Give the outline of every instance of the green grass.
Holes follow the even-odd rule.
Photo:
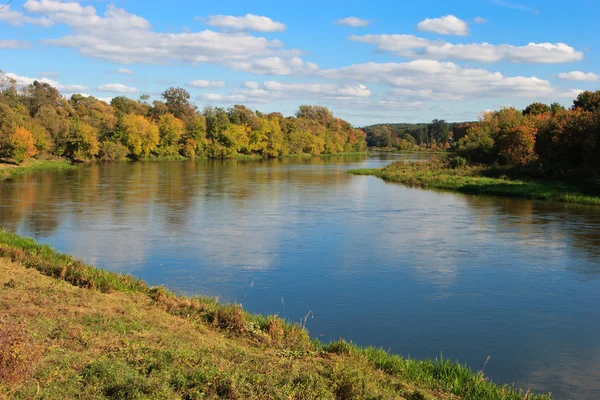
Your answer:
[[[23,399],[37,398],[138,399],[384,399],[543,400],[551,397],[492,383],[480,372],[474,372],[466,366],[441,358],[434,360],[417,360],[401,357],[376,348],[362,348],[343,340],[325,344],[310,338],[305,328],[273,316],[250,314],[235,304],[221,304],[211,298],[178,296],[162,287],[150,287],[139,279],[94,268],[32,240],[0,230],[0,301],[3,317],[0,321],[0,397]]]
[[[425,163],[415,163],[395,162],[381,169],[360,169],[347,171],[355,175],[372,175],[387,181],[400,183],[417,187],[455,191],[469,194],[492,195],[544,200],[593,205],[600,205],[600,198],[584,189],[558,181],[544,180],[515,180],[482,176],[486,171],[485,167],[465,167],[453,169],[446,162],[439,160],[435,160]]]
[[[32,159],[22,165],[4,164],[0,164],[0,181],[9,179],[34,172],[45,171],[54,171],[74,169],[77,167],[68,161],[64,160],[42,160]]]

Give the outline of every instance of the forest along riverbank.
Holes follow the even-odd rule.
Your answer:
[[[65,398],[83,394],[87,398],[103,398],[107,395],[122,398],[151,395],[157,398],[186,397],[264,398],[275,397],[352,399],[356,398],[449,399],[458,396],[463,399],[551,399],[507,386],[498,386],[486,380],[484,374],[444,359],[421,361],[401,358],[374,348],[360,348],[342,340],[326,344],[311,339],[303,325],[287,323],[278,317],[249,314],[237,305],[223,305],[210,298],[178,296],[161,287],[151,287],[136,278],[98,269],[35,242],[0,230],[0,301],[4,304],[0,326],[0,393],[16,398]]]
[[[594,205],[600,205],[600,196],[591,194],[592,190],[553,180],[515,180],[504,177],[496,178],[485,176],[489,169],[483,166],[465,166],[454,165],[452,160],[435,159],[427,162],[408,163],[400,161],[381,168],[369,168],[348,170],[348,172],[355,175],[372,175],[387,181],[425,188],[448,190],[471,194],[493,195],[545,200]]]

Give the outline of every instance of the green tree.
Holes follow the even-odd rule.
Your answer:
[[[523,112],[524,115],[528,115],[535,116],[539,115],[544,114],[551,111],[551,108],[547,105],[542,103],[536,102],[527,106]]]
[[[578,95],[576,100],[574,100],[573,105],[573,109],[579,108],[585,111],[596,112],[600,111],[600,90],[594,92],[588,91],[583,92]]]

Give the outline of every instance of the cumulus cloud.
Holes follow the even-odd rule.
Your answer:
[[[307,95],[316,95],[326,97],[367,97],[371,95],[370,89],[366,86],[362,84],[352,85],[346,85],[340,86],[329,83],[294,83],[284,82],[268,81],[264,83],[264,89],[274,92],[282,92],[288,94],[293,93]]]
[[[5,49],[14,49],[25,48],[29,48],[31,47],[31,43],[26,41],[12,40],[0,40],[0,48]]]
[[[600,81],[600,75],[591,72],[587,73],[580,71],[570,71],[572,72],[562,73],[558,74],[558,78],[562,80],[578,81],[591,82],[595,82]]]
[[[187,85],[191,87],[202,88],[221,88],[226,86],[225,82],[219,81],[198,80],[194,80],[187,83]]]
[[[268,70],[268,64],[274,60],[280,60],[281,65],[272,67],[284,73],[297,68],[299,51],[286,49],[279,40],[256,36],[233,29],[233,25],[225,32],[206,30],[198,32],[164,33],[154,31],[150,23],[144,18],[112,5],[107,6],[103,16],[98,15],[94,6],[82,6],[76,2],[63,2],[55,0],[28,0],[23,7],[28,11],[39,14],[57,24],[63,24],[71,28],[71,33],[61,37],[43,40],[45,44],[77,49],[81,55],[123,64],[141,63],[146,64],[165,64],[173,62],[181,62],[194,64],[211,63],[235,69],[242,69],[246,66],[258,70]],[[245,17],[234,17],[234,21],[244,23],[236,25],[242,30],[256,30],[263,31],[282,30],[280,24],[261,17],[249,15]],[[231,22],[230,18],[215,18],[209,20],[210,24],[226,27]]]
[[[447,59],[486,62],[508,61],[515,63],[560,63],[577,61],[583,59],[583,53],[563,43],[530,43],[524,46],[502,45],[494,45],[487,43],[454,44],[439,40],[434,41],[418,37],[414,35],[393,34],[389,35],[381,34],[359,35],[350,36],[351,41],[373,44],[381,50],[395,53],[403,57],[414,58]]]
[[[461,100],[478,98],[511,96],[531,98],[555,98],[559,97],[572,98],[576,96],[579,91],[571,90],[565,90],[552,86],[550,82],[536,77],[506,77],[499,72],[493,72],[483,69],[477,69],[465,68],[451,62],[442,62],[434,60],[417,60],[405,63],[369,63],[353,65],[346,67],[321,71],[324,77],[332,79],[355,80],[366,82],[379,82],[384,83],[394,88],[396,94],[409,99],[446,100]]]
[[[256,74],[269,75],[308,75],[319,71],[319,67],[315,63],[307,62],[298,57],[286,58],[275,56],[271,57],[259,58],[244,61],[230,62],[226,63],[227,66],[233,69],[248,71]]]
[[[65,13],[73,15],[92,16],[96,14],[96,9],[92,6],[82,6],[77,2],[65,2],[54,0],[27,0],[22,8],[29,12],[41,14],[46,14]]]
[[[426,32],[432,32],[444,35],[468,36],[469,32],[468,24],[462,20],[453,15],[448,15],[443,17],[430,19],[426,19],[420,22],[417,27],[419,31]]]
[[[210,102],[221,103],[225,104],[238,102],[253,103],[269,103],[275,100],[288,99],[297,99],[301,98],[312,99],[318,98],[324,100],[348,100],[364,98],[371,96],[371,92],[369,88],[363,84],[347,85],[340,85],[332,83],[322,82],[291,82],[265,81],[262,86],[257,82],[246,82],[243,89],[236,89],[228,94],[208,93],[200,95],[199,99]]]
[[[365,27],[369,25],[371,21],[367,20],[358,18],[358,17],[351,16],[349,17],[343,18],[333,22],[333,24],[338,25],[342,25],[356,28],[359,27]]]
[[[5,75],[10,78],[16,81],[17,86],[22,87],[32,84],[37,80],[39,82],[48,84],[53,87],[59,90],[60,92],[72,94],[73,93],[84,92],[90,89],[86,86],[80,85],[63,85],[56,81],[45,78],[38,79],[22,76],[17,75],[13,73],[6,73]]]
[[[484,24],[488,22],[489,21],[485,18],[481,17],[475,17],[473,21],[477,24]]]
[[[138,93],[139,91],[137,88],[124,85],[120,83],[113,83],[111,84],[104,84],[97,87],[97,90],[101,92],[107,92],[120,93],[129,94]]]
[[[258,89],[260,86],[258,82],[252,81],[246,81],[243,86],[248,89]]]
[[[6,5],[0,12],[0,21],[3,21],[13,26],[22,26],[24,22],[23,19],[23,14],[20,12],[12,10],[10,5]]]
[[[244,16],[216,15],[209,16],[204,22],[204,18],[196,18],[208,25],[227,29],[231,30],[242,31],[270,32],[283,31],[286,29],[285,24],[274,21],[270,18],[264,16],[260,16],[252,14],[248,14]]]

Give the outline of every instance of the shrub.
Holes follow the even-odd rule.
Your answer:
[[[456,169],[464,168],[468,166],[468,161],[464,158],[460,156],[456,156],[450,160],[450,164],[451,168]]]
[[[101,143],[100,147],[100,151],[99,155],[101,160],[106,162],[123,161],[129,153],[129,149],[121,144],[107,141]]]

